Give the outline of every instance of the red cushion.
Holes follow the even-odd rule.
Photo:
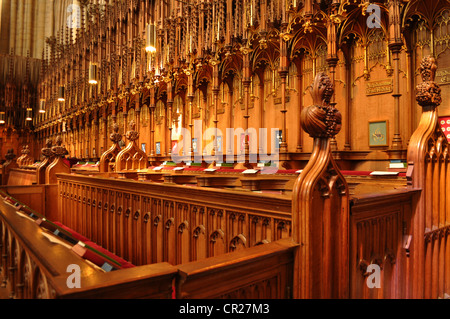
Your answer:
[[[278,174],[296,174],[298,175],[297,171],[299,171],[299,169],[290,169],[288,170],[279,170],[275,173]]]
[[[55,224],[72,234],[73,237],[112,259],[118,262],[121,266],[121,268],[128,268],[135,267],[134,265],[112,253],[102,247],[91,241],[86,237],[80,234],[68,227],[59,222],[55,222]],[[94,252],[88,249],[85,254],[84,257],[100,267],[102,266],[105,260]]]
[[[67,231],[72,234],[73,237],[79,241],[85,242],[90,240],[88,238],[78,233],[66,226],[59,222],[54,222],[54,224],[63,229]]]
[[[341,171],[342,174],[345,175],[368,176],[373,172],[371,171]]]
[[[202,171],[205,169],[201,167],[187,167],[183,169],[186,171]]]
[[[230,172],[239,173],[244,171],[244,169],[240,169],[226,168],[221,168],[216,171],[221,172]]]
[[[121,268],[131,268],[136,266],[132,264],[107,250],[102,247],[91,241],[88,241],[84,243],[89,246],[103,254],[116,261],[121,265]],[[95,258],[100,258],[98,257],[93,252],[93,255],[95,255]],[[103,261],[102,259],[102,263],[103,265]]]

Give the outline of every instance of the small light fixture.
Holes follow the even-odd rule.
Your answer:
[[[146,34],[146,51],[149,52],[156,52],[156,47],[155,43],[156,35],[156,29],[154,24],[149,24],[147,25]]]
[[[65,90],[64,86],[60,86],[59,88],[58,95],[58,100],[59,102],[63,102],[65,101],[65,97],[64,96]]]
[[[0,124],[5,124],[5,112],[1,111],[3,112],[0,112]]]
[[[97,65],[95,64],[90,64],[89,69],[89,84],[94,85],[98,84],[97,73]]]
[[[45,100],[41,99],[43,100],[40,100],[39,114],[40,113],[45,113]]]
[[[26,119],[24,120],[28,121],[32,121],[32,110],[31,108],[27,108],[26,111]]]

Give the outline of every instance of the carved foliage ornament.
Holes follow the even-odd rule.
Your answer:
[[[119,128],[119,127],[117,123],[114,123],[113,126],[113,133],[110,134],[110,139],[114,144],[118,143],[122,140],[122,136],[119,132],[118,134]]]
[[[341,113],[335,108],[330,103],[334,90],[333,85],[329,77],[324,73],[318,73],[316,76],[311,88],[311,93],[314,104],[304,109],[301,114],[301,123],[304,130],[312,137],[326,137],[330,138],[333,137],[340,132],[341,128],[342,118]]]
[[[428,56],[423,59],[421,63],[420,68],[421,75],[423,82],[417,85],[416,99],[419,105],[423,107],[429,106],[434,108],[440,105],[442,101],[441,92],[439,85],[435,82],[435,78],[437,66],[435,58]]]
[[[9,149],[5,155],[5,157],[8,161],[12,161],[16,156],[14,153],[14,150],[13,149]]]
[[[22,149],[21,153],[25,155],[30,153],[29,145],[24,145]]]
[[[53,144],[51,139],[47,139],[46,142],[46,147],[42,148],[41,151],[42,155],[46,158],[49,158],[53,156],[53,154],[51,150],[51,148]]]
[[[62,157],[66,155],[68,155],[68,153],[67,149],[63,146],[61,145],[62,143],[62,139],[59,135],[56,139],[56,145],[51,148],[52,152],[55,157]]]
[[[126,138],[131,141],[134,141],[138,139],[139,137],[139,132],[138,132],[135,130],[136,124],[133,120],[129,123],[131,129],[130,130],[126,132]]]

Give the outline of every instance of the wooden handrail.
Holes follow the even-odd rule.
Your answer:
[[[38,225],[35,220],[15,206],[8,204],[5,200],[0,200],[0,241],[1,255],[0,266],[1,272],[0,283],[9,293],[10,298],[23,299],[85,298],[171,298],[173,282],[177,273],[177,269],[166,263],[136,267],[108,273],[82,259],[71,250],[71,243],[62,238],[69,238],[56,236],[46,228]],[[79,269],[81,288],[74,289],[67,286],[67,279],[70,274],[67,269],[69,265],[77,265]],[[39,216],[38,212],[34,212],[35,216]],[[50,221],[45,221],[46,225],[49,225]]]
[[[287,299],[291,298],[293,280],[292,273],[295,249],[299,246],[290,239],[285,239],[254,247],[241,251],[227,254],[194,262],[178,265],[179,274],[177,282],[177,299],[187,298],[192,299],[219,298],[244,299]],[[253,289],[256,285],[260,289]]]

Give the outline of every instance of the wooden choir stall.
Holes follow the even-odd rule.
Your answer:
[[[423,81],[418,87],[417,101],[422,108],[422,118],[408,148],[408,170],[403,188],[397,185],[380,192],[365,192],[363,188],[350,195],[349,183],[337,164],[330,147],[332,139],[342,128],[341,114],[331,101],[334,89],[330,77],[320,72],[312,85],[313,104],[302,111],[302,127],[314,141],[313,153],[302,172],[294,174],[276,174],[246,176],[240,171],[223,173],[206,169],[194,171],[152,170],[133,165],[141,160],[137,155],[122,156],[115,143],[105,154],[117,154],[114,162],[110,156],[101,156],[106,173],[90,175],[65,172],[63,167],[57,175],[57,186],[49,178],[46,185],[57,187],[58,208],[52,207],[52,212],[34,209],[6,186],[1,189],[1,281],[10,298],[316,298],[447,298],[450,287],[447,220],[448,216],[447,192],[438,189],[447,182],[448,143],[437,121],[438,106],[441,102],[439,86],[434,82],[436,69],[435,58],[428,57],[423,60],[421,70]],[[284,190],[252,190],[244,188],[244,180],[278,180],[282,176],[286,181]],[[66,286],[67,268],[71,264],[80,265],[82,288],[70,289]],[[379,287],[371,288],[366,281],[375,265],[381,270]],[[132,168],[150,174],[157,174],[159,178],[126,177]],[[233,178],[234,183],[227,182],[205,185],[203,177]],[[46,172],[65,155],[58,145],[52,148],[53,160]],[[130,143],[123,149],[128,151],[134,147],[135,135],[131,129],[127,134]],[[181,182],[166,176],[185,177]]]
[[[34,0],[24,5],[19,1],[0,1],[0,175],[0,299],[450,299],[450,174],[448,149],[450,138],[450,0],[325,1],[181,0],[119,0],[48,1]]]

